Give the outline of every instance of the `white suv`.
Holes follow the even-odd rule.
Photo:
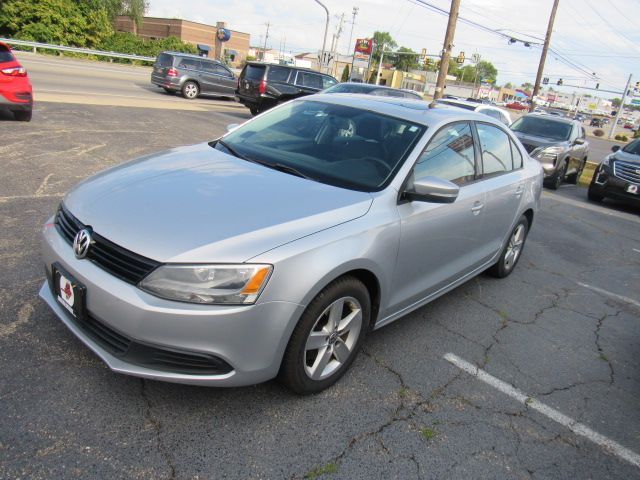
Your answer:
[[[466,100],[448,99],[441,99],[437,100],[437,104],[452,106],[474,111],[490,116],[507,125],[511,125],[512,121],[508,112],[502,109],[489,105]]]

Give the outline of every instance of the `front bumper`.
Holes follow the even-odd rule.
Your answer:
[[[46,283],[40,290],[40,296],[70,330],[114,371],[145,378],[180,383],[217,386],[240,386],[260,383],[276,376],[292,329],[304,309],[301,305],[288,302],[266,302],[248,306],[207,306],[174,302],[158,298],[114,277],[89,261],[76,259],[69,244],[62,238],[50,219],[43,231],[43,258],[48,272],[54,262],[58,262],[74,277],[86,287],[86,307],[89,315],[110,329],[127,337],[137,345],[153,346],[158,349],[186,351],[218,358],[230,365],[232,370],[227,373],[213,375],[181,373],[175,369],[151,366],[132,361],[127,353],[115,353],[80,326],[61,306]]]
[[[631,203],[636,206],[640,206],[640,193],[629,193],[627,189],[629,185],[636,185],[640,192],[640,186],[617,177],[613,173],[611,167],[600,166],[595,173],[590,189],[596,193],[605,197],[616,199]]]

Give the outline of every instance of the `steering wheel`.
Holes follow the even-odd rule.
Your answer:
[[[368,157],[363,157],[359,159],[362,160],[368,161],[375,165],[385,176],[389,174],[391,171],[391,167],[379,158],[367,156]]]

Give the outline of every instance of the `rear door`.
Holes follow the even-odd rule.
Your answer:
[[[224,95],[227,96],[233,96],[236,88],[236,79],[232,72],[223,66],[217,63],[203,60],[201,76],[203,81],[207,86],[207,93]]]
[[[201,77],[202,66],[200,60],[192,58],[179,58],[177,65],[181,76],[186,75],[190,79],[196,80],[200,84],[200,88],[201,92],[205,93],[208,87]]]
[[[260,84],[265,77],[266,70],[266,66],[264,65],[247,64],[241,73],[238,88],[238,92],[240,95],[244,95],[252,97],[259,97],[259,88]]]
[[[300,96],[308,95],[316,93],[323,89],[323,75],[311,72],[305,71],[298,71],[296,77],[295,81],[295,85],[299,88]]]

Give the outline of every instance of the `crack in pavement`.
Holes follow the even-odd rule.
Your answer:
[[[141,377],[141,396],[143,400],[145,408],[144,414],[149,423],[153,426],[155,433],[157,450],[164,459],[170,471],[169,480],[174,480],[176,477],[176,470],[171,457],[167,449],[161,436],[162,426],[161,422],[153,416],[151,402],[146,391],[146,380]]]
[[[600,331],[603,325],[605,319],[611,317],[616,317],[622,312],[619,309],[616,313],[611,315],[609,314],[604,315],[600,318],[598,320],[595,331],[595,344],[599,354],[599,358],[607,362],[609,369],[610,373],[609,384],[613,385],[615,381],[615,372],[611,360],[606,356],[602,347],[600,343]]]

